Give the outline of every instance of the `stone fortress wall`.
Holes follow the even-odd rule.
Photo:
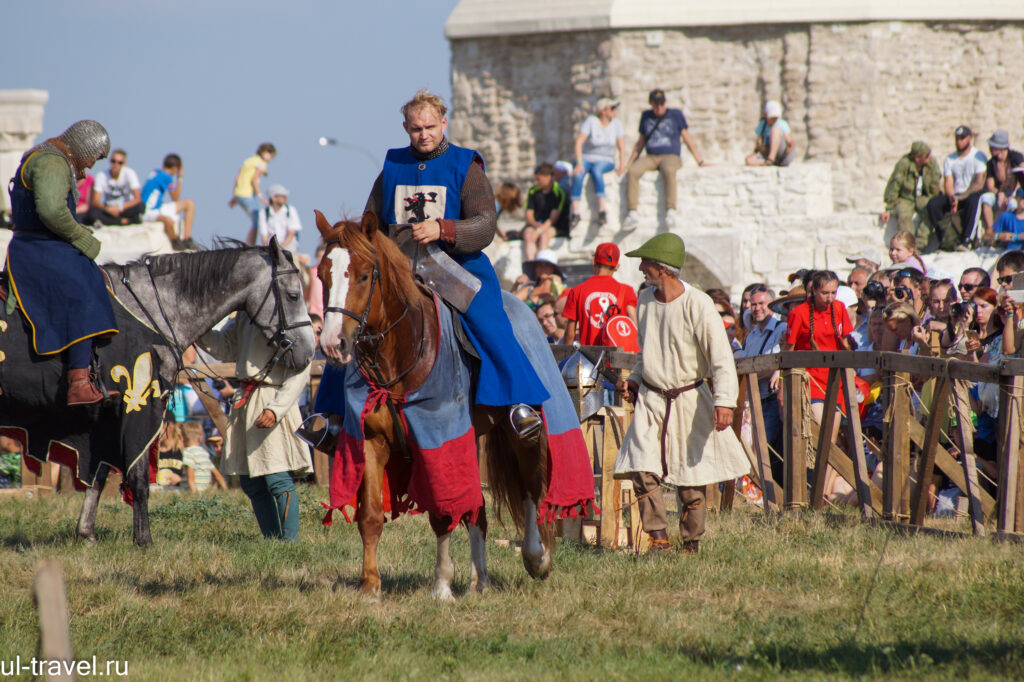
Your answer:
[[[539,161],[571,158],[573,135],[599,96],[612,95],[622,102],[619,112],[631,148],[649,89],[664,87],[670,106],[682,106],[700,153],[715,167],[699,169],[684,147],[679,183],[680,233],[692,248],[715,255],[707,266],[728,289],[763,277],[776,284],[793,266],[832,263],[842,247],[884,247],[883,232],[875,223],[885,183],[894,164],[916,138],[928,141],[938,159],[953,150],[952,130],[963,122],[976,130],[976,144],[987,153],[986,139],[996,127],[1009,130],[1012,147],[1024,150],[1024,21],[881,21],[573,30],[529,34],[452,37],[452,140],[483,152],[493,182],[511,178],[525,188],[532,180],[532,169]],[[748,169],[743,166],[765,100],[781,99],[796,142],[798,160],[787,169]],[[575,237],[557,248],[564,259],[585,259],[594,240]],[[641,215],[661,215],[658,191],[642,192]],[[625,197],[614,182],[609,189],[614,225]],[[649,218],[635,234],[645,237],[665,227]],[[794,249],[790,254],[766,252],[765,247]]]

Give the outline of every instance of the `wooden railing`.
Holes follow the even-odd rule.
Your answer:
[[[753,450],[748,453],[763,485],[765,510],[780,509],[779,485],[772,478],[760,401],[758,373],[779,370],[782,376],[783,461],[785,474],[781,489],[781,508],[822,507],[825,471],[829,464],[854,488],[863,519],[879,518],[923,528],[928,507],[928,483],[937,467],[966,495],[973,533],[985,534],[985,522],[993,519],[996,530],[1004,534],[1024,531],[1024,468],[1019,467],[1021,400],[1024,389],[1024,360],[1008,359],[994,365],[882,352],[835,352],[793,351],[736,360],[737,370],[751,415]],[[881,398],[887,417],[881,444],[863,437],[858,410],[847,410],[847,452],[829,440],[836,411],[825,409],[820,426],[805,413],[803,377],[798,370],[812,367],[829,368],[825,406],[836,404],[841,389],[848,405],[857,405],[853,378],[857,368],[873,368],[881,374],[883,387]],[[997,439],[998,499],[994,499],[979,486],[973,443],[974,434],[968,391],[973,381],[1000,385]],[[931,402],[922,424],[911,409],[911,376],[931,382]],[[881,491],[868,479],[864,459],[864,443],[878,455],[884,466]],[[959,458],[941,444],[941,428],[951,410],[957,426],[948,439],[959,449]],[[805,482],[808,442],[813,443],[813,482],[809,497]],[[916,465],[911,472],[911,443],[916,447]]]
[[[924,527],[928,509],[928,484],[937,467],[966,496],[973,533],[984,535],[987,523],[1001,535],[1024,532],[1024,468],[1019,465],[1024,374],[1024,359],[1004,359],[999,366],[886,352],[838,352],[794,351],[737,359],[736,366],[740,381],[740,398],[733,424],[738,436],[746,411],[750,410],[751,442],[741,439],[763,494],[765,512],[808,507],[823,509],[825,477],[829,465],[855,489],[861,518]],[[807,413],[804,377],[798,370],[819,366],[829,369],[825,405],[836,405],[841,392],[847,405],[856,405],[855,370],[869,367],[881,374],[883,387],[880,398],[887,417],[881,443],[864,436],[857,409],[847,411],[845,448],[827,438],[834,429],[835,410],[824,410],[821,425]],[[995,499],[980,487],[973,445],[974,435],[968,391],[973,382],[999,384],[997,495]],[[774,481],[761,407],[758,374],[778,370],[781,374],[783,441],[782,453],[784,481]],[[591,346],[586,349],[592,357],[605,350],[608,364],[624,376],[636,364],[635,354]],[[931,382],[931,402],[926,414],[914,414],[911,377]],[[865,462],[865,446],[882,461],[883,471],[881,488],[870,480]],[[956,426],[943,446],[942,427],[951,412]],[[552,351],[559,360],[574,351],[570,346],[552,345]],[[720,502],[722,508],[731,508],[733,488],[727,485]],[[232,376],[232,364],[217,364],[205,369]],[[314,386],[318,383],[323,363],[317,363],[311,372]],[[812,484],[807,484],[808,462],[812,462]]]

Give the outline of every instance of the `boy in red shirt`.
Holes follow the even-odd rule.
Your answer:
[[[570,346],[576,339],[578,329],[580,345],[606,345],[603,336],[604,328],[610,318],[625,313],[635,324],[636,318],[637,295],[632,288],[616,280],[613,276],[618,268],[620,252],[614,243],[602,243],[596,248],[593,259],[594,275],[568,291],[563,315],[568,322],[562,342]]]

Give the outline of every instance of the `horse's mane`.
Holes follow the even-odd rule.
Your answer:
[[[183,297],[190,299],[200,298],[209,293],[211,282],[217,282],[235,266],[242,254],[252,251],[267,252],[267,247],[249,246],[240,241],[226,238],[219,238],[215,241],[213,250],[144,256],[128,265],[145,265],[148,259],[149,267],[154,277],[175,273],[180,275],[181,288],[179,292]]]
[[[414,301],[422,294],[413,277],[412,264],[408,257],[404,255],[395,243],[378,229],[373,232],[372,238],[367,238],[360,223],[355,221],[345,220],[340,223],[336,223],[334,231],[328,236],[324,236],[325,242],[337,238],[342,246],[350,252],[353,257],[373,263],[376,255],[379,266],[382,291],[393,292],[406,301]]]

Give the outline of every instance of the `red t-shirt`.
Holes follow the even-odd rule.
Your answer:
[[[829,309],[819,310],[814,308],[814,336],[818,351],[833,351],[840,350],[838,338],[848,335],[853,329],[845,305],[833,301],[832,306],[834,311],[835,327],[832,321],[833,316]],[[793,350],[812,350],[810,340],[810,316],[813,305],[808,300],[794,307],[790,312],[787,323],[786,341]],[[828,368],[808,368],[810,395],[812,400],[824,400],[828,374]],[[840,408],[845,411],[845,402],[840,392]]]
[[[832,306],[834,312],[835,328],[832,321],[833,316],[829,309],[820,310],[814,309],[814,335],[818,350],[825,351],[840,350],[837,337],[843,337],[849,334],[853,328],[845,306],[833,301]],[[810,313],[812,305],[808,300],[792,308],[788,316],[786,342],[795,350],[811,350],[810,335]]]
[[[632,288],[606,275],[594,275],[582,283],[568,290],[567,299],[563,314],[566,319],[576,321],[581,345],[603,345],[602,332],[609,318],[619,314],[626,314],[629,306],[637,307],[637,296]]]

